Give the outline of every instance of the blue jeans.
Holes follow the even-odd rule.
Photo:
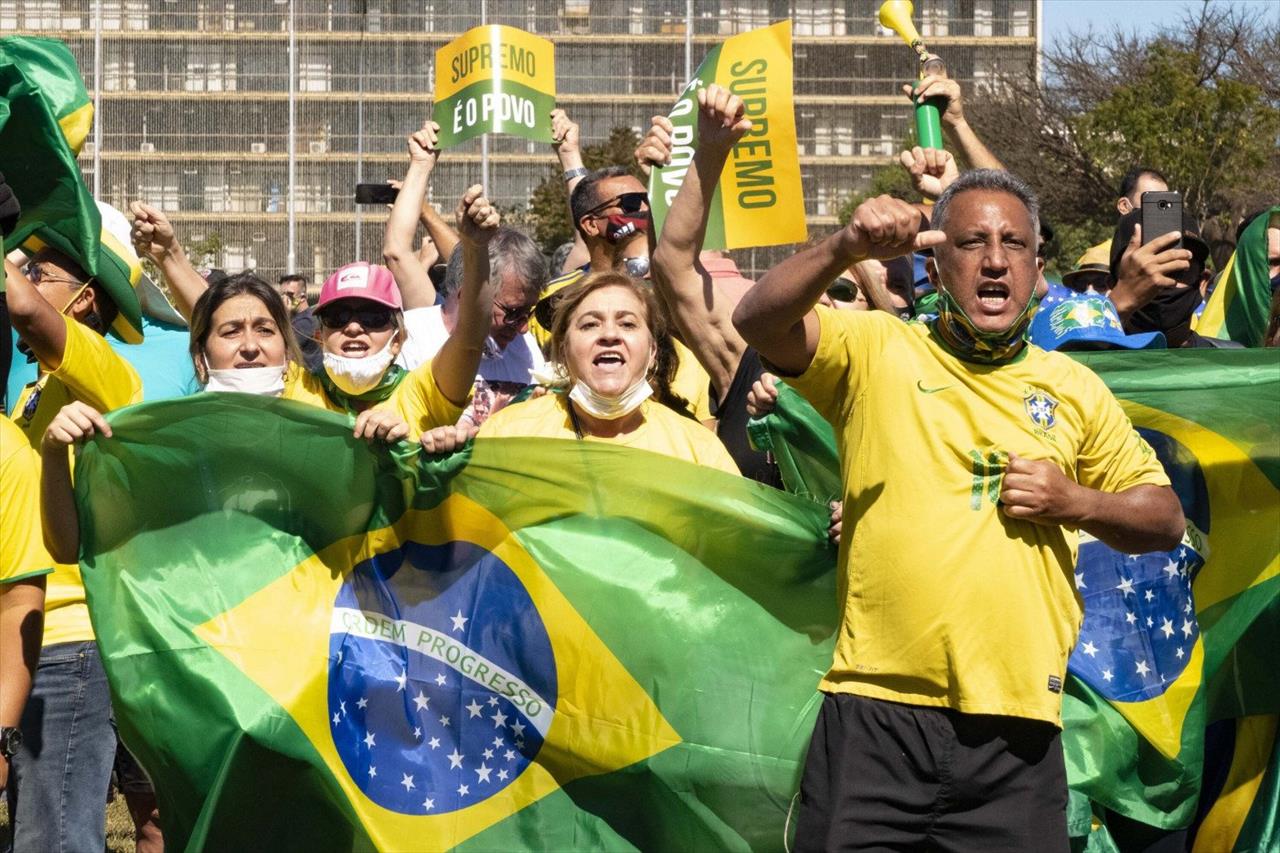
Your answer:
[[[117,738],[113,724],[108,684],[95,642],[60,643],[43,648],[32,691],[21,720],[24,743],[13,758],[8,794],[15,853],[34,851],[53,853],[101,853],[105,846],[105,809]]]

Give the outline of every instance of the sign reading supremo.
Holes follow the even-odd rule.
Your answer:
[[[792,85],[791,24],[789,20],[731,37],[707,55],[668,116],[673,125],[671,164],[651,171],[649,193],[654,224],[659,230],[691,164],[697,145],[697,91],[716,83],[741,97],[753,128],[731,149],[712,200],[703,248],[708,250],[764,246],[806,241],[807,233],[797,148]]]
[[[550,41],[508,26],[488,25],[471,29],[436,52],[433,120],[440,125],[439,141],[442,148],[453,146],[487,132],[514,134],[536,141],[551,143],[550,113],[555,107],[554,47]]]

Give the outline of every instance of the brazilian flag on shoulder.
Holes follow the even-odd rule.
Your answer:
[[[827,511],[819,505],[729,475],[648,453],[591,443],[528,439],[477,441],[470,452],[425,465],[352,439],[347,420],[312,407],[234,394],[206,394],[112,412],[113,439],[90,441],[77,464],[86,587],[123,737],[156,782],[168,845],[176,849],[649,849],[780,849],[819,699],[813,687],[829,663],[836,622],[834,552],[826,541]]]

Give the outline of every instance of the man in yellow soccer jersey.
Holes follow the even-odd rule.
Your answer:
[[[1083,611],[1072,581],[1078,529],[1125,553],[1175,548],[1184,532],[1183,514],[1160,464],[1098,376],[1059,353],[1047,353],[1025,341],[1037,278],[1038,203],[1027,185],[1005,171],[975,170],[962,175],[935,203],[929,232],[914,207],[884,195],[860,205],[847,227],[771,269],[741,301],[733,317],[738,330],[835,428],[841,462],[846,528],[839,554],[842,617],[831,668],[819,685],[825,694],[801,781],[797,850],[861,849],[867,845],[915,849],[1067,849],[1065,769],[1060,740],[1061,690]],[[908,325],[883,312],[841,312],[815,306],[828,283],[858,259],[891,258],[932,246],[929,275],[940,294],[937,319]]]

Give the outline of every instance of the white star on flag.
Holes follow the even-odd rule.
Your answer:
[[[368,732],[364,738],[364,742],[368,748],[372,748],[375,744],[375,736],[372,732]]]
[[[1184,614],[1190,615],[1192,611],[1192,604],[1189,600],[1184,607]]]
[[[346,714],[345,701],[340,700],[340,713],[345,716]]]
[[[499,702],[498,698],[495,696],[491,696],[488,700],[488,704],[492,707],[496,707]]]
[[[1171,578],[1177,577],[1179,573],[1179,565],[1175,560],[1170,560],[1162,570]]]
[[[1190,637],[1192,633],[1194,626],[1189,620],[1184,620],[1182,627],[1182,631],[1185,636]]]
[[[1123,595],[1134,594],[1133,581],[1127,578],[1122,578],[1121,584],[1114,588],[1122,590]]]
[[[1095,657],[1098,651],[1097,647],[1090,641],[1086,641],[1082,649],[1083,652],[1091,657]]]
[[[1136,673],[1139,675],[1144,676],[1148,675],[1150,671],[1148,666],[1145,661],[1138,661],[1136,668]]]
[[[447,680],[443,673],[436,676],[435,683],[436,681],[437,685],[444,686]]]
[[[1148,616],[1146,619],[1146,626],[1149,628],[1154,626],[1154,622],[1152,617]]]
[[[490,780],[491,769],[482,763],[481,767],[474,769],[478,777],[478,782],[489,782]]]
[[[415,710],[423,710],[428,708],[429,704],[429,698],[425,696],[421,689],[415,698],[414,696]]]
[[[465,706],[469,713],[469,718],[477,718],[481,716],[482,706],[473,699],[469,705]]]
[[[1126,612],[1126,621],[1130,624],[1136,623],[1137,619],[1136,615],[1132,611]]]
[[[398,685],[397,692],[405,690],[407,681],[407,673],[404,672],[394,677],[394,679]]]
[[[516,757],[516,753],[509,749],[504,753],[504,757],[508,762],[513,761]]]
[[[1152,601],[1154,598],[1154,594],[1153,590],[1149,589],[1144,592],[1144,600],[1148,602]]]
[[[1162,618],[1162,625],[1161,630],[1167,639],[1174,634],[1173,622],[1167,618]]]
[[[372,778],[377,776],[376,766],[371,765],[369,769],[369,776]]]
[[[362,697],[357,703],[358,709],[365,709],[368,704],[368,699]]]
[[[1182,659],[1185,653],[1182,647],[1178,647],[1175,652],[1177,659]]]
[[[449,617],[453,624],[452,630],[457,631],[461,631],[465,629],[465,623],[468,621],[469,617],[462,616],[460,609],[454,616]]]
[[[447,756],[450,762],[450,769],[460,769],[462,766],[463,754],[458,753],[456,746],[452,753]]]
[[[333,716],[332,721],[334,725],[338,725],[340,722],[340,717],[338,713],[335,713]]]
[[[495,749],[501,749],[504,743],[502,738],[499,736],[494,738],[493,745]]]
[[[505,781],[509,776],[508,772],[504,769],[500,769],[498,772],[498,781]]]
[[[417,739],[421,737],[422,731],[420,727],[415,726],[414,731],[414,738]]]
[[[440,724],[444,727],[448,727],[450,724],[450,719],[448,716],[442,715],[439,719]]]
[[[1113,675],[1112,671],[1108,669],[1104,669],[1102,673],[1103,679],[1108,682],[1113,680]]]
[[[497,710],[492,718],[496,728],[501,728],[505,726],[507,718],[508,717],[499,710]]]
[[[510,725],[516,738],[522,737],[525,726],[518,720],[517,720]]]
[[[489,759],[493,758],[493,749],[487,748],[483,751],[482,755],[484,759]]]
[[[1084,573],[1074,573],[1075,585],[1078,590],[1086,589],[1087,587],[1084,581]]]
[[[433,750],[439,748],[440,744],[440,740],[436,737],[432,737],[428,742],[429,747]]]
[[[402,774],[403,778],[400,784],[408,791],[415,787],[412,774]]]
[[[435,804],[433,799],[428,798],[424,800],[423,805],[424,809],[429,810],[433,809]]]
[[[465,784],[460,784],[457,790],[458,796],[465,796],[469,794],[469,786]]]

